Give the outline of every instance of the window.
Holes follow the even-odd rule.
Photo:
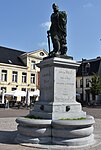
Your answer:
[[[27,81],[27,73],[23,72],[22,75],[22,83],[26,83]]]
[[[6,87],[1,87],[2,92],[4,90],[5,93],[6,91]]]
[[[12,87],[12,91],[14,91],[18,89],[14,87],[13,89]]]
[[[44,56],[44,53],[42,52],[40,52],[40,56]]]
[[[34,83],[35,85],[35,74],[31,74],[31,83]]]
[[[26,92],[26,88],[21,88],[23,89],[21,90]]]
[[[3,100],[2,99],[3,93],[7,92],[6,91],[6,87],[1,87],[2,92],[0,94],[0,102],[1,104]]]
[[[81,89],[83,85],[82,80],[81,78],[80,80],[80,87]]]
[[[35,89],[31,88],[31,91],[35,91]]]
[[[17,82],[18,72],[14,71],[12,73],[12,82]]]
[[[89,79],[86,79],[86,87],[89,87]]]
[[[35,61],[31,61],[31,69],[35,69]]]
[[[1,81],[4,81],[2,82],[7,81],[7,70],[2,70],[1,75]]]

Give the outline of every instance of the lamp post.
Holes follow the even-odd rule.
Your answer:
[[[82,101],[84,105],[84,61],[82,57]]]
[[[82,58],[82,101],[84,105],[84,87],[85,89],[84,84],[85,86],[84,81],[84,75],[88,75],[90,67],[90,63],[89,62],[85,64],[87,65],[84,65],[84,63],[85,59]]]

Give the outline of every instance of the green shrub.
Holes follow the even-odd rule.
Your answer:
[[[44,119],[42,118],[37,116],[31,115],[27,115],[29,116],[25,116],[25,118],[30,119]]]
[[[58,120],[85,120],[87,118],[82,117],[80,118],[62,118]]]

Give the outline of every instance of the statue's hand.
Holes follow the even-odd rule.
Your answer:
[[[47,33],[48,35],[50,32],[50,30],[48,30]]]

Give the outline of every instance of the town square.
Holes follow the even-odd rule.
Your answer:
[[[0,57],[0,132],[0,149],[8,150],[17,149],[35,150],[40,149],[58,150],[60,149],[67,150],[71,149],[84,150],[88,149],[97,150],[101,150],[101,74],[101,35],[99,35],[99,26],[97,22],[98,13],[100,9],[100,1],[96,2],[90,2],[78,1],[77,4],[72,1],[54,1],[44,2],[44,6],[40,1],[29,1],[25,0],[24,3],[20,1],[12,2],[1,2],[2,8],[3,9],[5,4],[6,9],[13,7],[8,12],[8,17],[6,11],[2,13],[2,17],[6,18],[4,22],[5,26],[1,24],[1,28]],[[7,19],[8,20],[7,33],[5,29]],[[8,32],[9,40],[6,39]],[[15,34],[18,38],[13,39]],[[95,18],[95,23],[94,21],[93,17]],[[10,38],[12,42],[9,42]]]

